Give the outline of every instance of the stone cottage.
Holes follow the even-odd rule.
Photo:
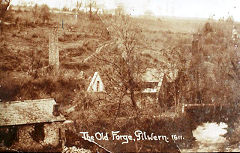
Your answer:
[[[54,99],[41,99],[37,100],[30,100],[20,101],[4,102],[0,103],[0,151],[8,150],[29,151],[57,151],[57,149],[61,150],[65,142],[65,132],[63,128],[62,124],[65,120],[64,116],[61,115],[58,110],[59,105],[55,101]]]
[[[163,80],[164,73],[158,72],[158,70],[156,69],[152,69],[148,68],[142,77],[142,82],[143,80],[142,86],[143,88],[142,93],[151,94],[156,94],[160,88],[162,83],[162,78]]]
[[[141,82],[139,85],[140,88],[137,90],[139,90],[137,93],[138,100],[137,105],[140,107],[146,106],[149,103],[153,103],[157,102],[158,94],[162,84],[162,80],[164,75],[165,74],[160,72],[156,69],[152,68],[147,68],[146,72],[142,75]]]

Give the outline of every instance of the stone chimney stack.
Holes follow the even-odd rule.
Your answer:
[[[55,116],[59,116],[60,115],[59,108],[59,104],[55,104],[54,106],[53,104],[53,115]]]
[[[57,74],[59,67],[59,56],[58,41],[58,32],[56,27],[54,27],[51,31],[49,35],[49,66],[51,66],[53,68],[54,74]]]

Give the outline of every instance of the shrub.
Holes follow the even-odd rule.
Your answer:
[[[4,17],[4,20],[8,22],[13,22],[14,20],[14,14],[12,10],[13,9],[9,9],[6,13]],[[10,8],[11,8],[11,7],[10,6]]]
[[[43,23],[47,23],[46,22],[48,23],[50,19],[50,10],[48,6],[46,5],[42,5],[41,8],[41,12],[40,16],[42,20]]]
[[[85,40],[83,44],[83,48],[87,49],[85,50],[95,51],[98,45],[98,41],[97,41],[93,39],[89,40],[91,39],[87,40]]]
[[[32,38],[37,38],[38,36],[38,35],[34,33],[32,36]]]
[[[203,28],[203,32],[204,34],[208,34],[209,32],[213,32],[212,26],[211,26],[209,22],[205,23],[205,24]]]
[[[60,36],[62,37],[58,37],[58,39],[60,42],[64,42],[65,41],[64,37]]]
[[[40,11],[38,5],[37,4],[33,7],[32,12],[32,13],[35,19],[39,17],[40,15]]]

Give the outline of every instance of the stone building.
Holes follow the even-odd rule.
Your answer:
[[[138,90],[137,95],[138,99],[137,101],[137,105],[141,108],[148,105],[148,103],[155,103],[157,102],[158,94],[162,84],[163,76],[164,78],[164,73],[158,72],[158,70],[153,68],[148,68],[144,74],[142,76],[141,81],[138,86],[140,87]]]
[[[51,66],[53,68],[54,74],[57,74],[59,67],[60,63],[59,62],[59,55],[58,40],[58,30],[55,26],[50,33],[49,36],[49,66]]]
[[[38,100],[28,100],[22,101],[4,102],[0,103],[0,151],[12,150],[25,151],[61,151],[62,148],[65,142],[65,131],[62,125],[65,119],[58,111],[59,106],[54,99],[40,99]]]

